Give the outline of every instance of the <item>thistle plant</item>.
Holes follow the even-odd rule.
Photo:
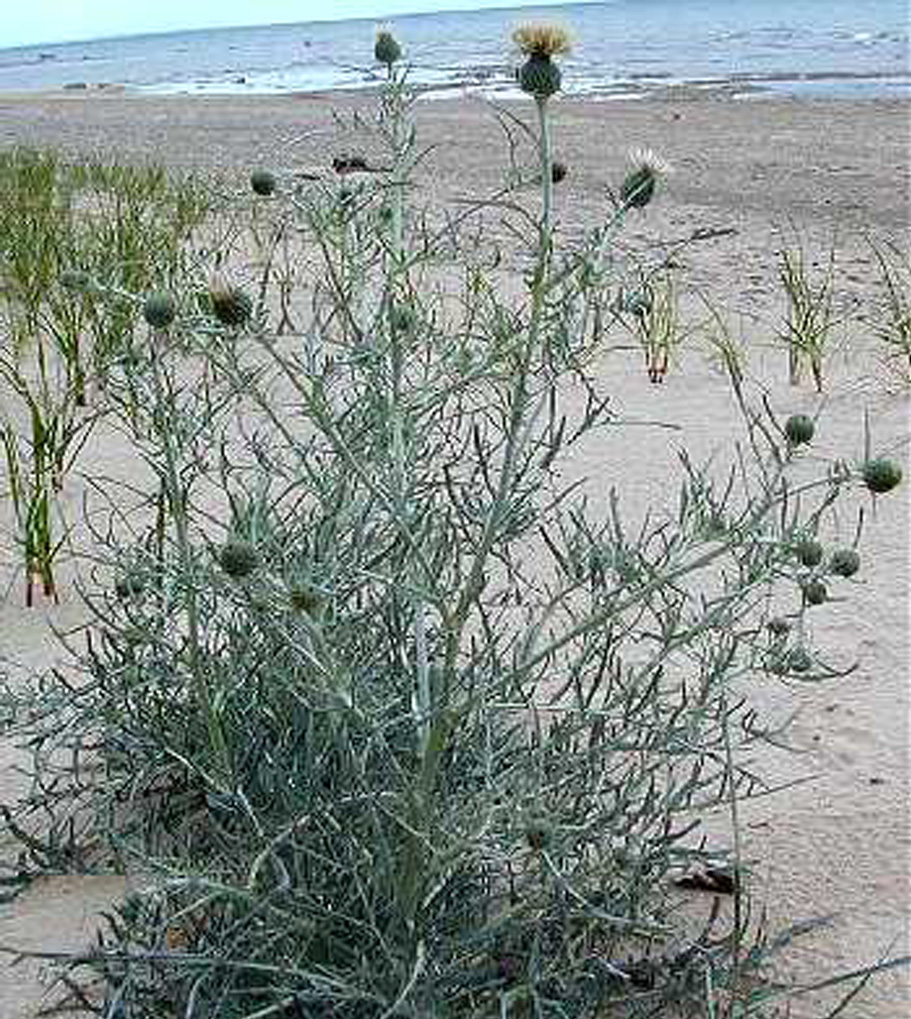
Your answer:
[[[583,439],[610,441],[617,423],[594,360],[604,348],[610,245],[625,216],[656,189],[640,178],[577,248],[564,244],[550,204],[549,97],[559,48],[545,30],[522,32],[538,118],[541,202],[532,214],[502,190],[497,206],[532,257],[515,296],[472,266],[451,277],[448,290],[427,283],[460,236],[416,228],[420,161],[398,40],[381,32],[373,55],[388,71],[371,140],[384,147],[388,165],[346,193],[318,179],[282,196],[301,260],[319,258],[309,317],[299,335],[279,337],[223,277],[210,283],[203,317],[188,293],[134,292],[131,304],[149,327],[133,358],[116,364],[108,393],[134,438],[157,492],[128,510],[119,488],[109,492],[110,525],[98,529],[97,576],[85,592],[93,620],[80,684],[47,676],[17,698],[35,760],[34,792],[9,818],[21,832],[39,811],[51,830],[30,840],[22,864],[39,870],[66,831],[86,845],[99,838],[124,867],[139,861],[148,886],[115,907],[96,946],[66,960],[68,980],[87,969],[98,981],[101,1015],[257,1018],[298,1014],[344,1017],[642,1015],[730,999],[732,1014],[757,1015],[773,990],[753,982],[763,946],[749,944],[739,878],[736,931],[718,936],[713,925],[679,951],[669,884],[679,871],[720,853],[740,873],[740,849],[703,840],[699,815],[768,791],[748,757],[772,737],[737,690],[757,675],[817,681],[839,673],[809,641],[810,583],[847,583],[845,555],[810,555],[801,542],[824,539],[843,492],[860,483],[886,492],[887,468],[836,463],[808,473],[807,434],[739,387],[741,449],[728,474],[683,458],[677,505],[644,521],[631,520],[620,487],[567,480],[568,457]]]

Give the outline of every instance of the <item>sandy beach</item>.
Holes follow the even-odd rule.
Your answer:
[[[862,454],[865,413],[877,446],[903,464],[908,480],[909,395],[884,369],[868,325],[882,310],[881,286],[869,241],[909,247],[909,104],[901,100],[845,101],[755,97],[743,100],[673,89],[640,102],[561,99],[555,104],[555,155],[569,170],[556,192],[555,213],[560,230],[572,239],[604,216],[607,184],[618,186],[633,148],[650,148],[673,167],[659,201],[629,223],[624,239],[645,248],[698,237],[675,254],[687,285],[683,307],[695,313],[701,295],[723,310],[748,344],[748,375],[782,414],[821,411],[818,454],[855,459]],[[811,917],[832,917],[831,924],[798,943],[783,969],[803,984],[911,952],[909,941],[909,488],[907,481],[899,493],[868,512],[863,577],[848,599],[827,605],[814,624],[814,639],[835,661],[859,663],[849,678],[818,685],[759,684],[750,693],[760,709],[779,719],[797,713],[789,738],[796,754],[772,754],[760,765],[780,780],[808,779],[785,792],[747,805],[745,827],[755,911],[767,913],[770,930]],[[176,169],[215,173],[239,188],[259,166],[288,174],[326,167],[332,153],[357,150],[357,141],[334,133],[331,113],[373,110],[369,94],[158,98],[107,90],[0,96],[0,148],[27,146],[110,160],[162,162]],[[637,441],[583,452],[572,468],[591,478],[605,471],[630,486],[641,505],[668,498],[666,482],[682,445],[702,457],[724,447],[730,391],[696,340],[684,344],[662,387],[648,385],[638,352],[620,352],[606,360],[618,406],[631,418],[659,418],[682,426],[673,441],[662,431],[636,432]],[[847,320],[824,395],[788,384],[786,353],[771,340],[785,310],[776,275],[776,250],[791,222],[821,265],[834,245],[838,264],[838,300]],[[494,190],[508,166],[502,131],[490,109],[479,99],[459,96],[418,102],[415,115],[419,140],[429,149],[414,178],[421,200],[454,201]],[[45,951],[74,949],[90,936],[96,912],[125,886],[120,878],[67,876],[39,881],[11,902],[0,901],[0,945]],[[60,605],[23,609],[8,547],[3,549],[0,579],[0,657],[14,675],[66,661],[50,630],[79,622],[82,611],[73,586],[64,588]],[[899,968],[872,981],[842,1013],[843,1019],[900,1019],[910,1013],[911,973]],[[27,961],[9,970],[0,957],[0,1017],[32,1019],[41,998],[40,965]],[[822,1019],[835,996],[824,991],[794,1000],[790,1019]],[[0,800],[23,788],[12,747],[0,744]],[[0,546],[8,543],[10,516],[0,508]],[[86,455],[128,456],[128,450],[110,448]],[[508,107],[532,120],[531,103]]]

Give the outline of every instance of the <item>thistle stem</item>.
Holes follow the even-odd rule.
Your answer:
[[[550,243],[553,186],[552,171],[552,159],[549,120],[547,114],[547,96],[536,96],[536,103],[539,125],[539,152],[541,172],[542,192],[542,214],[541,221],[543,238],[548,247]]]
[[[391,247],[392,261],[388,291],[392,295],[397,293],[396,278],[401,271],[405,246],[404,229],[404,182],[403,167],[408,147],[408,133],[405,129],[405,107],[402,90],[403,84],[389,64],[387,84],[392,136],[393,162],[390,182],[392,189]],[[402,331],[393,323],[391,341],[392,379],[392,453],[398,509],[406,523],[410,515],[406,469],[407,461],[402,413],[404,373],[404,356]],[[415,668],[414,712],[417,730],[417,744],[422,757],[426,754],[430,739],[431,718],[433,709],[427,642],[426,606],[420,595],[412,595],[414,618]]]
[[[187,636],[190,674],[194,690],[202,711],[211,747],[214,752],[218,769],[217,778],[226,784],[230,779],[231,771],[229,753],[223,730],[216,713],[211,690],[202,670],[200,654],[199,611],[196,596],[193,555],[190,543],[187,512],[188,493],[181,479],[178,451],[172,429],[163,414],[173,406],[173,392],[170,382],[165,375],[158,356],[152,356],[151,361],[155,394],[155,408],[153,412],[153,426],[158,433],[164,456],[162,483],[175,529],[178,557],[186,588]]]

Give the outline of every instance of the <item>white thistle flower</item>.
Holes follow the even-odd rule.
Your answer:
[[[644,169],[649,171],[656,177],[667,176],[673,174],[673,166],[649,147],[637,147],[629,151],[628,157],[629,161],[635,169]]]

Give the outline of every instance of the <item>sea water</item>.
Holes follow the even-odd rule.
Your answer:
[[[508,39],[516,23],[529,20],[557,21],[572,29],[574,52],[563,61],[565,92],[609,96],[641,95],[674,84],[755,94],[781,92],[852,96],[909,96],[908,7],[903,0],[609,0],[551,7],[434,13],[396,17],[391,27],[404,46],[412,81],[432,95],[451,95],[455,89],[494,92],[505,98],[515,93],[514,71],[518,58]],[[276,93],[371,87],[381,79],[372,57],[375,20],[348,20],[176,32],[0,49],[0,92],[114,85],[155,93]]]

